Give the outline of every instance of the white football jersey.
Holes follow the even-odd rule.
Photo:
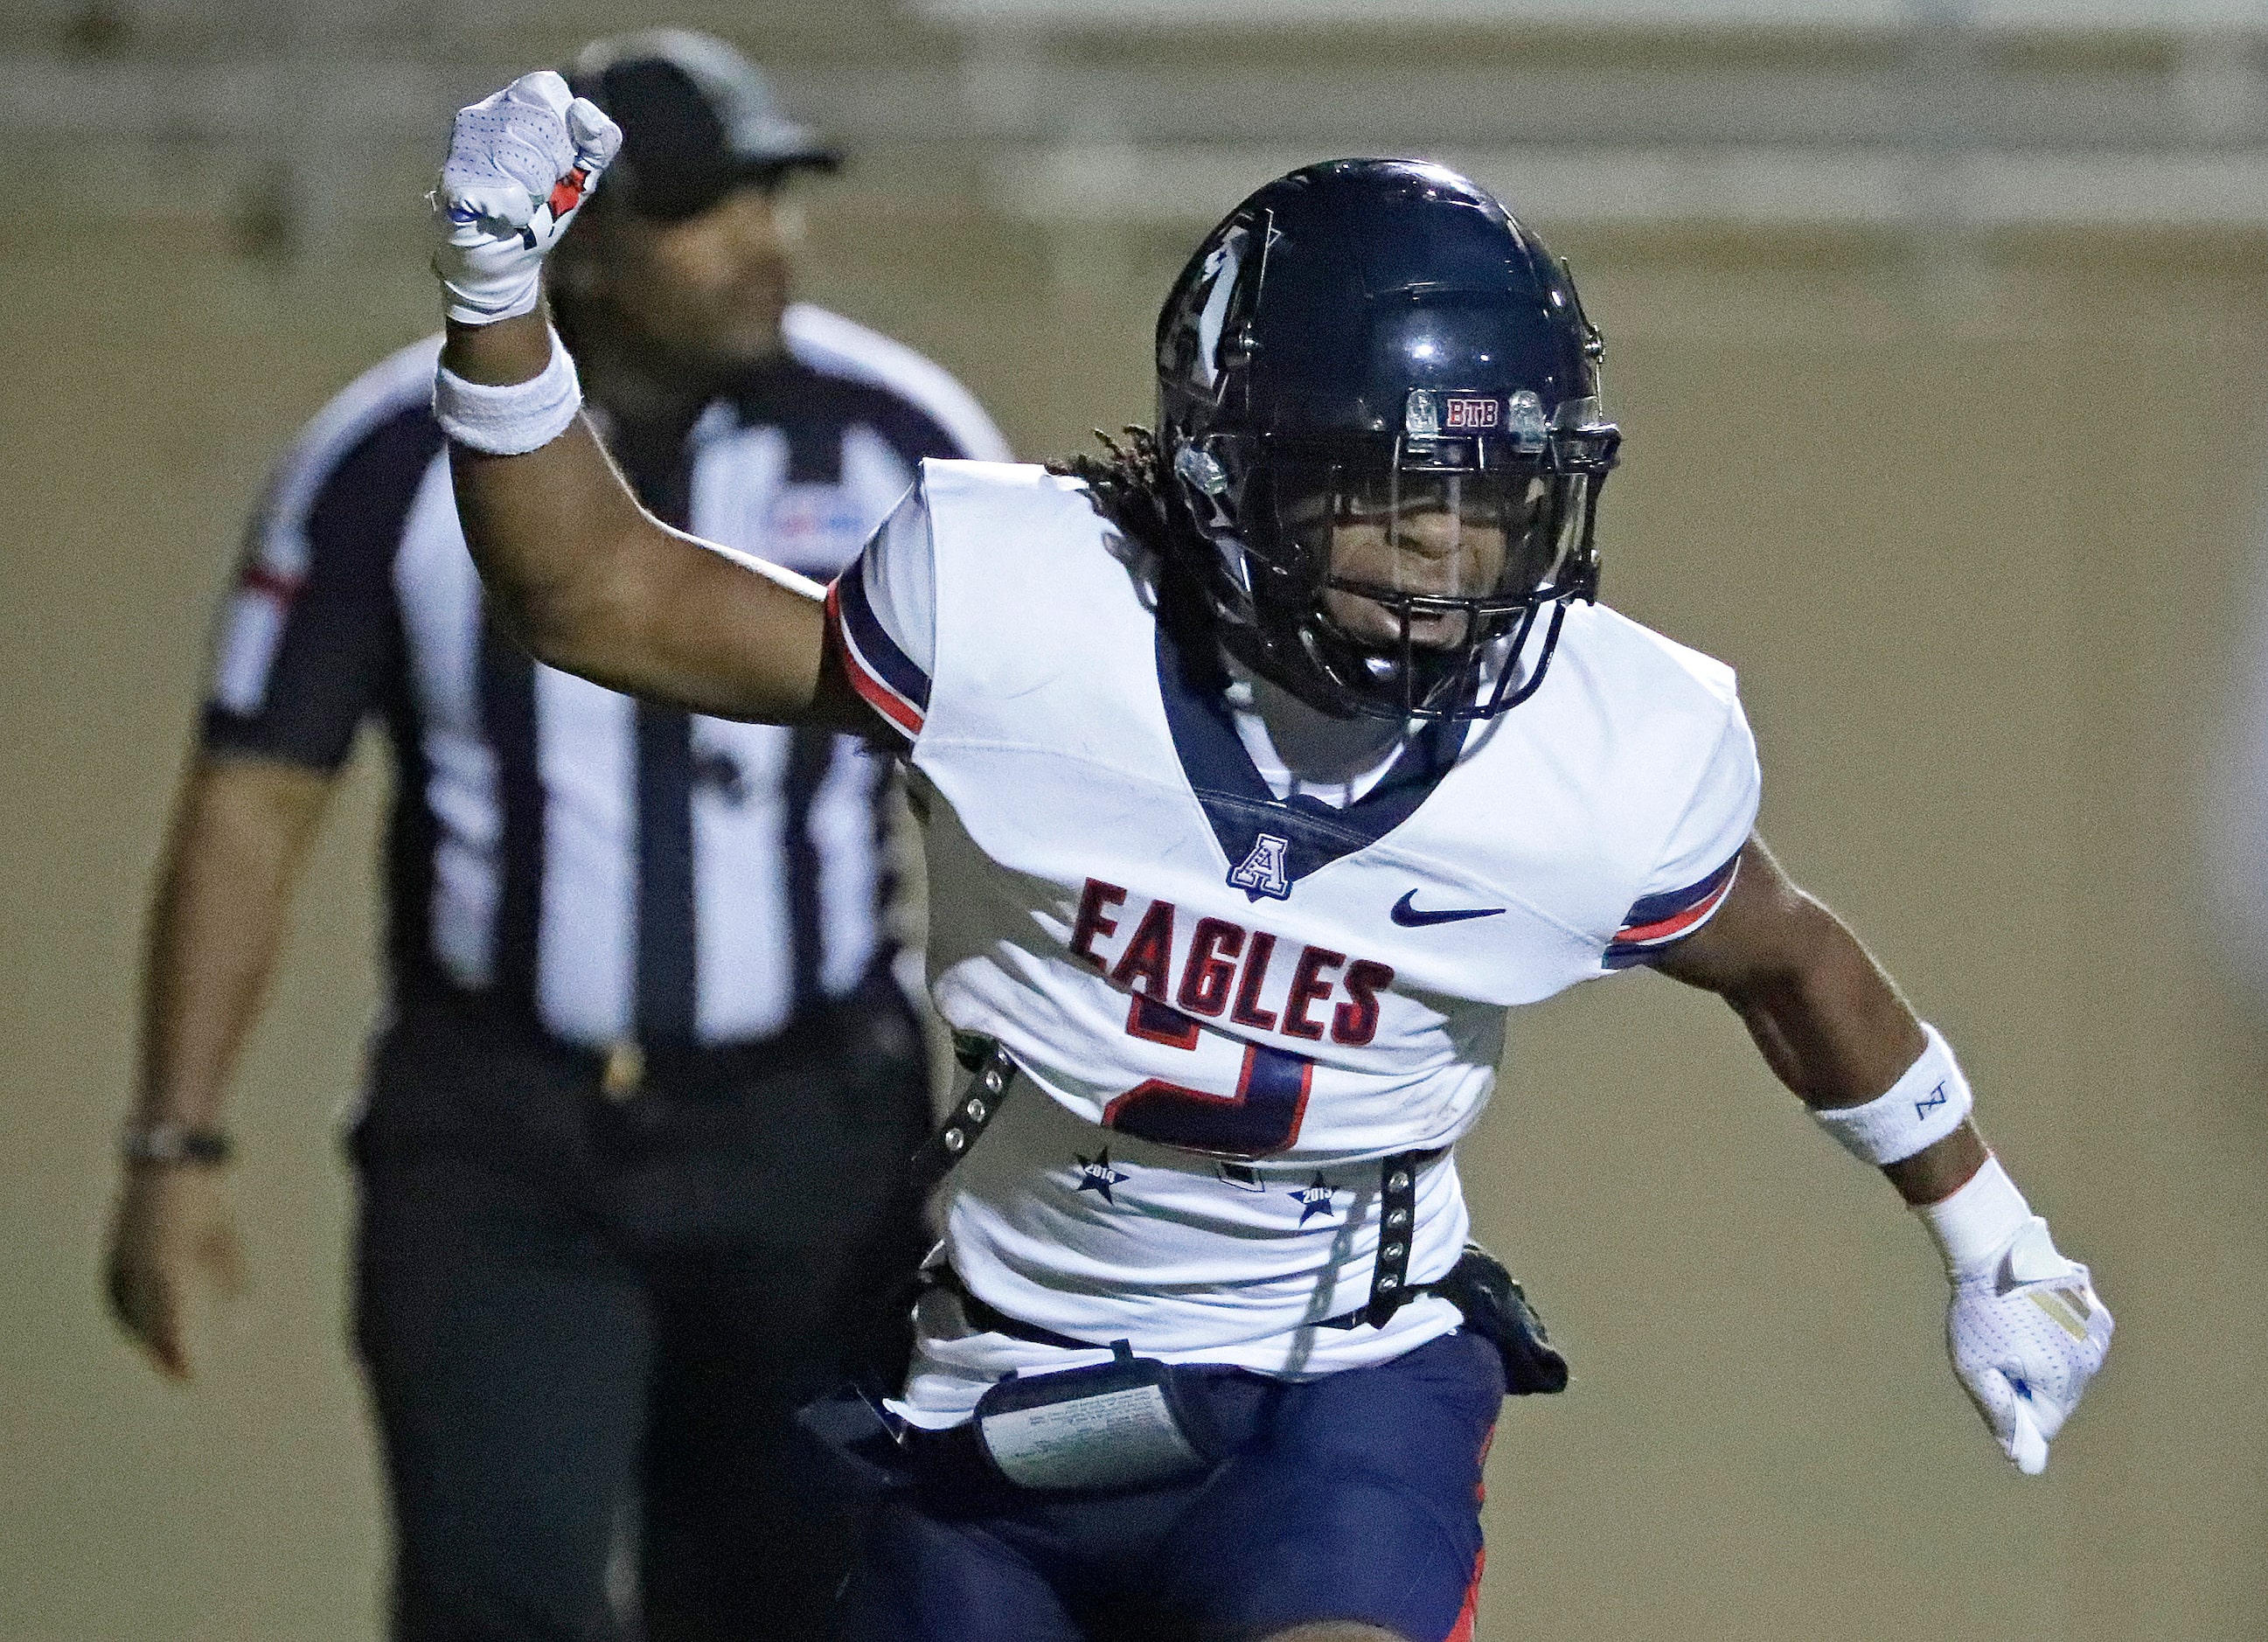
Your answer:
[[[1378,1249],[1381,1159],[1424,1152],[1408,1275],[1419,1285],[1447,1272],[1469,1229],[1451,1149],[1489,1099],[1507,1009],[1635,962],[1696,927],[1720,903],[1757,808],[1757,765],[1729,669],[1598,606],[1572,607],[1543,683],[1527,703],[1484,725],[1435,726],[1408,737],[1387,773],[1343,807],[1278,793],[1260,774],[1222,693],[1197,684],[1152,611],[1145,556],[1095,512],[1084,486],[1030,466],[936,460],[829,598],[836,643],[861,695],[904,734],[929,870],[931,990],[953,1027],[998,1040],[1026,1074],[948,1182],[944,1256],[967,1290],[1009,1317],[1078,1339],[1279,1373],[1322,1373],[1390,1359],[1456,1325],[1454,1308],[1427,1296],[1383,1326],[1319,1327],[1366,1304]],[[1085,1359],[969,1326],[949,1292],[924,1300],[906,1411],[929,1425],[961,1418],[998,1375]]]

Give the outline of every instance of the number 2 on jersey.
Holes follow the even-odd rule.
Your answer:
[[[1235,1091],[1216,1093],[1158,1079],[1148,1080],[1108,1101],[1103,1115],[1104,1126],[1162,1145],[1232,1159],[1257,1159],[1288,1150],[1297,1139],[1310,1091],[1314,1063],[1309,1058],[1263,1044],[1248,1044]],[[1194,1049],[1198,1041],[1198,1023],[1137,993],[1128,1019],[1128,1032],[1148,1040]]]

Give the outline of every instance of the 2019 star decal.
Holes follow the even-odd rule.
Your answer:
[[[1092,1159],[1076,1152],[1079,1176],[1075,1192],[1098,1191],[1106,1203],[1115,1205],[1114,1187],[1128,1178],[1124,1172],[1116,1169],[1110,1163],[1108,1148],[1104,1147]]]
[[[1299,1224],[1303,1228],[1311,1219],[1320,1215],[1328,1219],[1335,1214],[1333,1190],[1318,1171],[1308,1186],[1292,1189],[1287,1193],[1300,1203],[1302,1210]]]

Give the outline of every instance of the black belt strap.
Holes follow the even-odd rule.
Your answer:
[[[993,1119],[1018,1071],[1013,1060],[995,1041],[970,1036],[956,1036],[956,1058],[974,1074],[954,1108],[911,1159],[909,1167],[910,1186],[918,1198],[925,1198],[956,1165]]]
[[[1384,1159],[1381,1170],[1379,1245],[1369,1300],[1360,1316],[1374,1328],[1381,1328],[1414,1296],[1408,1281],[1408,1266],[1415,1221],[1416,1182],[1419,1165],[1433,1152],[1413,1150]]]
[[[975,1295],[950,1266],[941,1266],[924,1273],[926,1286],[943,1289],[957,1296],[967,1322],[980,1330],[1037,1344],[1071,1350],[1096,1350],[1107,1347],[1023,1322],[1002,1312]]]
[[[934,1268],[924,1274],[924,1287],[945,1289],[958,1297],[964,1318],[977,1329],[1032,1343],[1065,1349],[1086,1350],[1108,1349],[1103,1343],[1074,1337],[1025,1322],[1002,1312],[974,1295],[950,1267]],[[1370,1322],[1368,1307],[1362,1307],[1324,1319],[1307,1326],[1348,1331]],[[1405,1285],[1403,1303],[1438,1291],[1439,1284]]]

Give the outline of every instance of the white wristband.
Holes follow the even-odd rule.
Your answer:
[[[1911,1157],[1955,1131],[1970,1113],[1974,1101],[1969,1085],[1940,1033],[1924,1023],[1927,1043],[1923,1052],[1884,1095],[1855,1108],[1813,1108],[1813,1116],[1844,1147],[1862,1160],[1880,1167]]]
[[[1914,1206],[1937,1241],[1949,1273],[1958,1277],[1990,1265],[2034,1217],[2028,1202],[1995,1157],[1990,1157],[1972,1178],[1948,1197],[1936,1203]]]
[[[552,331],[550,359],[539,376],[521,382],[499,386],[472,383],[444,367],[438,368],[432,401],[437,419],[449,439],[486,453],[504,455],[531,453],[555,439],[571,424],[582,404],[578,376],[571,356]]]

